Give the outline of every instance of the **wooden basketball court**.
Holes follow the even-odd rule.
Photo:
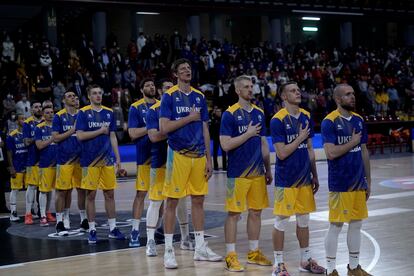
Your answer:
[[[70,242],[59,241],[52,243],[46,240],[39,242],[35,246],[25,247],[25,243],[30,244],[30,239],[24,239],[24,243],[13,244],[14,236],[7,230],[10,226],[7,217],[0,220],[2,240],[0,246],[0,275],[155,275],[190,275],[205,276],[227,275],[234,274],[225,271],[223,262],[216,263],[196,262],[192,260],[193,254],[189,251],[181,251],[176,243],[175,251],[179,268],[175,270],[165,270],[163,264],[163,245],[157,246],[159,256],[150,258],[145,256],[145,246],[133,249],[116,246],[117,241],[101,241],[100,250],[87,245],[87,237],[73,243],[75,248],[70,247]],[[414,249],[414,154],[396,154],[386,156],[387,158],[371,159],[373,184],[372,195],[368,203],[370,216],[363,224],[361,255],[360,261],[363,267],[374,275],[413,275],[414,267],[412,260]],[[317,203],[317,212],[311,215],[310,230],[312,256],[324,266],[324,238],[328,227],[327,216],[327,162],[317,162],[321,187],[316,197]],[[225,173],[219,172],[214,174],[209,183],[210,192],[205,204],[206,210],[223,212],[222,216],[224,219]],[[298,272],[299,249],[295,234],[295,222],[290,221],[285,238],[285,260],[291,275],[308,275]],[[271,233],[274,221],[271,206],[263,212],[260,246],[266,255],[273,260]],[[116,192],[117,211],[127,211],[131,209],[134,193],[134,182],[130,181],[120,183],[119,188]],[[206,234],[213,236],[207,239],[211,248],[220,254],[225,255],[223,226],[206,229]],[[246,263],[248,244],[246,233],[246,215],[243,215],[238,227],[238,241],[236,247],[242,262]],[[339,239],[337,264],[340,275],[346,275],[346,266],[348,262],[345,225]],[[239,275],[271,275],[271,267],[262,267],[246,264],[247,270]],[[18,262],[19,254],[23,254],[28,250],[35,252],[36,261]],[[19,214],[24,214],[24,195],[22,191],[19,195],[18,210]],[[97,199],[97,212],[104,212],[102,193]],[[74,193],[71,213],[76,214],[76,194]],[[268,187],[270,201],[273,205],[273,186]],[[37,224],[29,226],[30,231],[35,231],[41,227]],[[125,234],[129,234],[130,226],[122,229]],[[49,226],[50,233],[54,232],[54,226]],[[210,218],[206,215],[206,224]],[[67,257],[53,257],[54,255]],[[49,257],[42,258],[43,254]]]

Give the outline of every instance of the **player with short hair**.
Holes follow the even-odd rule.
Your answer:
[[[309,247],[309,213],[316,210],[314,195],[318,190],[319,185],[314,152],[312,143],[313,131],[313,122],[308,111],[300,108],[301,98],[301,93],[298,85],[294,82],[289,82],[282,85],[279,90],[280,96],[283,101],[284,108],[275,114],[271,120],[270,124],[272,140],[276,151],[275,180],[275,191],[274,214],[276,217],[272,236],[275,262],[272,276],[285,276],[289,275],[283,259],[284,233],[290,216],[296,215],[296,233],[299,243],[301,255],[299,270],[316,274],[321,274],[325,272],[324,268],[318,265],[316,261],[312,259]]]
[[[97,85],[90,85],[87,90],[88,97],[90,101],[90,105],[81,108],[78,113],[75,125],[77,138],[80,140],[81,146],[80,164],[82,168],[82,173],[81,188],[86,190],[86,205],[87,217],[89,221],[89,231],[88,244],[95,244],[97,241],[97,237],[95,221],[96,212],[95,207],[95,200],[97,189],[103,190],[105,201],[105,209],[108,217],[109,231],[108,237],[119,240],[124,240],[125,237],[116,226],[116,216],[114,194],[114,189],[117,187],[115,165],[118,172],[121,168],[121,163],[118,148],[118,144],[115,133],[116,129],[115,119],[112,109],[106,107],[102,105],[102,96],[103,92],[101,87]]]
[[[57,222],[56,227],[56,232],[62,235],[66,234],[70,227],[70,220],[69,213],[71,202],[72,189],[77,188],[78,204],[81,222],[80,227],[81,231],[87,231],[89,228],[88,221],[86,217],[85,202],[86,191],[80,187],[81,185],[82,170],[80,166],[79,160],[81,149],[80,144],[76,137],[75,127],[75,123],[78,111],[76,107],[76,95],[73,91],[69,90],[64,93],[63,98],[64,108],[55,114],[53,121],[53,127],[52,135],[54,140],[58,147],[57,154],[56,193],[55,205]]]
[[[40,193],[39,197],[40,213],[41,216],[40,221],[40,226],[48,226],[49,222],[55,222],[56,220],[52,215],[50,211],[50,207],[52,192],[55,186],[56,174],[56,151],[57,145],[53,142],[52,131],[52,123],[54,114],[53,107],[48,105],[43,108],[43,115],[44,121],[36,126],[35,131],[35,144],[39,151],[39,189]]]
[[[144,78],[140,84],[140,88],[143,98],[132,104],[129,110],[128,119],[128,132],[131,139],[136,145],[137,165],[137,172],[135,188],[136,188],[136,194],[134,199],[132,211],[133,215],[129,246],[132,247],[137,247],[140,245],[139,240],[140,235],[139,230],[140,219],[144,208],[144,201],[150,185],[151,148],[151,143],[148,137],[146,126],[146,115],[150,107],[158,102],[156,98],[156,90],[154,80],[149,78]]]
[[[42,105],[40,101],[33,101],[31,105],[31,111],[33,115],[25,120],[23,124],[23,139],[28,151],[27,154],[26,170],[25,179],[25,184],[27,187],[25,198],[26,200],[26,211],[24,224],[28,225],[33,224],[33,214],[34,203],[39,183],[39,170],[38,166],[39,158],[39,153],[34,140],[35,133],[35,129],[36,125],[42,122],[42,118],[43,114],[42,109]]]
[[[165,182],[162,194],[166,197],[166,209],[164,219],[165,243],[164,264],[165,268],[177,268],[177,264],[172,243],[174,230],[176,208],[180,198],[190,195],[192,203],[192,218],[195,234],[195,247],[194,260],[201,261],[221,261],[222,257],[213,252],[204,240],[204,198],[208,191],[208,180],[212,174],[212,168],[210,150],[210,137],[208,129],[208,113],[206,100],[204,94],[190,85],[192,74],[190,61],[186,59],[179,59],[174,62],[172,66],[173,73],[177,79],[177,84],[171,88],[163,95],[160,108],[160,131],[162,135],[168,135],[168,147]]]
[[[355,106],[355,93],[353,88],[345,83],[335,86],[333,96],[338,108],[326,116],[322,122],[321,129],[325,152],[328,159],[329,212],[329,229],[325,239],[325,244],[327,267],[327,276],[337,276],[336,263],[336,257],[338,241],[338,237],[344,223],[348,223],[347,242],[349,253],[348,276],[369,276],[370,274],[361,268],[359,261],[362,220],[368,218],[368,211],[366,202],[369,198],[371,190],[371,179],[369,155],[366,145],[367,141],[367,131],[362,117],[354,112]]]
[[[244,271],[244,267],[240,264],[235,248],[237,229],[237,223],[242,212],[248,210],[247,225],[247,234],[249,242],[249,251],[247,255],[247,263],[265,266],[273,265],[266,257],[259,248],[259,240],[261,224],[261,216],[262,210],[268,207],[268,200],[267,187],[272,181],[272,175],[270,166],[269,149],[266,136],[264,111],[250,102],[254,99],[253,92],[253,84],[250,76],[242,75],[235,79],[234,83],[236,92],[239,98],[237,103],[231,106],[224,112],[221,120],[220,137],[220,143],[222,147],[228,154],[226,209],[228,213],[225,224],[225,238],[227,255],[225,259],[227,270],[236,272]]]
[[[15,222],[20,220],[16,210],[17,196],[19,190],[23,189],[24,185],[25,171],[26,167],[25,166],[27,158],[27,148],[25,144],[22,131],[24,119],[24,114],[20,113],[16,113],[17,121],[17,128],[7,135],[6,142],[8,162],[9,162],[9,167],[8,169],[11,176],[10,183],[11,183],[10,202],[10,221]]]

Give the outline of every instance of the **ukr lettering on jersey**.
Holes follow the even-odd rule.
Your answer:
[[[238,130],[240,134],[241,134],[247,131],[248,127],[248,125],[244,125],[242,126],[238,126]]]
[[[176,110],[177,114],[186,113],[188,113],[192,111],[193,109],[192,107],[182,106],[176,106]],[[197,112],[201,112],[201,107],[195,107],[195,111]]]
[[[287,144],[289,144],[293,142],[299,135],[297,134],[293,134],[291,135],[287,135]],[[301,143],[298,147],[298,149],[308,148],[307,147],[307,143]]]
[[[99,128],[103,126],[105,126],[109,127],[109,124],[111,123],[107,122],[88,122],[89,129],[90,128]]]
[[[71,125],[63,125],[63,131],[65,132],[73,128],[73,126]]]
[[[348,143],[350,140],[351,142],[352,136],[338,136],[338,145],[340,145]],[[361,148],[358,144],[357,146],[353,148],[350,152],[357,152],[361,151]]]

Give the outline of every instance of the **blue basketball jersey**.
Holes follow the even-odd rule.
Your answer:
[[[102,134],[94,138],[88,140],[80,141],[81,147],[81,152],[80,161],[81,167],[101,167],[114,165],[115,160],[110,140],[110,135]],[[94,131],[99,129],[104,125],[108,126],[110,132],[116,132],[116,126],[114,116],[112,109],[102,106],[102,110],[98,111],[93,110],[91,105],[88,105],[79,110],[76,122],[76,130],[89,131]]]
[[[139,128],[146,127],[146,115],[149,109],[153,104],[149,103],[146,103],[144,99],[141,99],[136,102],[132,104],[129,110],[128,119],[128,128]],[[151,143],[147,134],[141,137],[140,137],[133,141],[136,145],[137,165],[142,165],[146,164],[146,165],[150,164],[151,152]]]
[[[35,138],[35,129],[36,125],[42,122],[42,120],[38,121],[37,122],[33,116],[31,116],[24,121],[23,126],[23,138],[32,139],[33,139],[33,142]],[[37,148],[34,142],[27,147],[27,151],[28,149],[26,166],[37,166],[39,161],[39,153]]]
[[[238,147],[228,152],[228,160],[227,175],[229,178],[250,177],[255,177],[264,175],[264,162],[261,149],[261,136],[266,136],[264,113],[261,109],[254,105],[252,105],[252,110],[249,112],[244,109],[237,103],[230,107],[224,112],[221,120],[220,135],[223,136],[229,136],[233,138],[241,135],[247,131],[250,121],[253,125],[260,123],[262,127],[260,135],[252,137]]]
[[[57,155],[57,164],[62,165],[67,164],[71,164],[79,162],[81,147],[75,133],[66,139],[56,144],[58,148]],[[55,114],[53,119],[52,130],[57,133],[62,134],[75,127],[75,123],[77,116],[77,112],[73,115],[69,114],[66,109],[62,109],[62,110]]]
[[[7,136],[6,141],[6,145],[7,149],[12,153],[13,168],[14,166],[15,171],[20,173],[25,171],[27,158],[27,154],[28,150],[23,141],[23,133],[17,129],[15,129]]]
[[[167,153],[167,140],[163,140],[156,143],[151,143],[151,168],[158,168],[165,167],[166,163]],[[158,102],[150,107],[146,115],[147,127],[148,130],[153,129],[159,130],[159,120],[160,106],[160,102]]]
[[[356,133],[362,132],[361,143],[343,155],[333,160],[328,160],[328,179],[329,191],[340,192],[363,190],[367,190],[367,184],[361,150],[361,144],[367,144],[367,131],[362,117],[356,113],[352,113],[352,116],[348,118],[342,117],[337,109],[326,116],[322,122],[321,128],[323,143],[330,143],[336,145],[340,145],[345,144],[351,140],[352,135],[354,128]]]
[[[39,167],[42,168],[52,167],[56,166],[56,162],[57,146],[53,141],[51,144],[44,148],[40,150],[39,151]],[[43,123],[38,124],[35,129],[35,140],[38,141],[44,141],[49,140],[52,136],[52,127],[51,125],[47,125],[46,122],[41,122]]]
[[[298,187],[310,184],[311,182],[311,165],[307,145],[308,140],[306,138],[290,156],[283,160],[279,159],[276,154],[275,175],[275,186],[280,187]],[[270,124],[270,130],[273,144],[278,143],[290,144],[298,137],[301,124],[303,129],[308,123],[310,130],[309,138],[314,137],[313,124],[309,112],[301,108],[298,116],[292,116],[284,107],[272,117]]]
[[[195,88],[191,88],[191,92],[187,94],[184,93],[179,90],[178,85],[174,85],[162,96],[160,116],[162,118],[166,118],[173,121],[188,116],[193,107],[201,113],[201,121],[194,121],[172,132],[168,133],[168,144],[173,150],[190,157],[200,157],[205,155],[205,147],[203,131],[203,122],[208,122],[209,120],[207,105],[205,97],[203,93]]]

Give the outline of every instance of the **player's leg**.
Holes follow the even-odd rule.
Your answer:
[[[175,226],[175,217],[176,209],[179,199],[175,198],[167,198],[165,211],[164,218],[164,231],[165,243],[164,264],[165,268],[177,268],[177,263],[175,259],[175,255],[173,247],[173,237]]]
[[[66,229],[70,229],[70,209],[72,198],[72,189],[66,191],[64,199],[65,200],[64,209],[63,215],[64,225]]]
[[[190,239],[189,230],[189,216],[187,206],[187,197],[180,198],[176,209],[176,214],[180,229],[181,237],[180,248],[183,250],[187,250],[194,251],[195,245],[195,244],[194,240]]]
[[[162,204],[162,200],[150,200],[150,203],[147,211],[146,220],[147,243],[147,245],[146,252],[147,256],[157,256],[156,246],[155,241],[155,232],[158,220],[159,214],[159,210]]]
[[[23,188],[24,184],[24,173],[16,173],[15,177],[11,178],[11,182],[10,203],[10,221],[15,222],[20,220],[18,215],[17,214],[17,195],[19,190]]]
[[[88,231],[89,227],[88,220],[86,213],[86,190],[85,190],[81,188],[77,188],[76,190],[77,192],[77,196],[78,202],[77,202],[80,218],[80,223],[81,221],[80,227],[81,231],[85,231],[84,232]]]
[[[314,197],[311,185],[307,185],[299,188],[298,187],[298,191],[294,207],[296,215],[296,235],[299,242],[301,259],[300,263],[299,270],[305,272],[309,272],[317,274],[321,274],[325,272],[325,268],[319,265],[311,256],[311,252],[309,246],[309,213],[316,210],[315,204]]]

